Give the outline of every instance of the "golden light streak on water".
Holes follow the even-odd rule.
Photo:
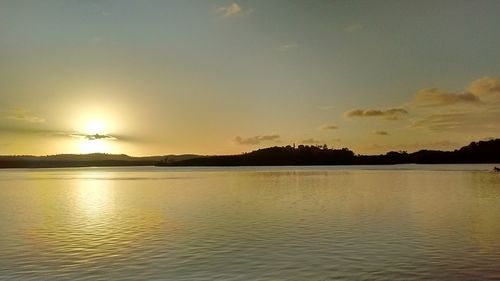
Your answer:
[[[357,168],[328,167],[278,168],[274,167],[213,169],[109,168],[27,170],[0,171],[0,277],[10,280],[40,279],[75,280],[115,279],[216,280],[226,279],[243,280],[391,279],[408,280],[498,280],[500,257],[500,177],[483,166],[471,165],[455,170],[395,170],[392,166],[387,170],[361,170]],[[451,169],[438,166],[432,169]]]

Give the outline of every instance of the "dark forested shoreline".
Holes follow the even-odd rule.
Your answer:
[[[324,146],[310,146],[300,145],[296,148],[291,146],[265,148],[250,152],[237,155],[213,156],[200,157],[179,161],[164,161],[157,163],[157,166],[268,166],[291,165],[364,165],[397,164],[413,163],[420,164],[441,164],[464,163],[500,163],[500,139],[493,139],[493,140],[473,142],[468,145],[453,151],[423,150],[411,153],[401,151],[397,152],[393,151],[380,155],[357,155],[352,151],[346,148],[338,149],[331,149]]]
[[[236,155],[208,156],[201,156],[192,154],[163,156],[133,157],[122,154],[103,154],[99,153],[82,155],[76,154],[67,154],[44,156],[0,156],[0,168],[49,168],[72,167],[103,167],[126,166],[262,166],[299,165],[378,165],[414,163],[419,164],[483,163],[500,163],[500,139],[473,142],[468,145],[453,151],[423,150],[411,153],[400,151],[393,151],[379,155],[358,155],[346,148],[338,149],[333,149],[322,146],[312,146],[300,145],[296,147],[289,146],[264,148],[247,153]]]

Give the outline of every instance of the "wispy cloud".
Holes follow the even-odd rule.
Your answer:
[[[298,44],[294,43],[292,43],[288,44],[282,45],[277,48],[278,51],[284,52],[289,51],[293,49],[295,49],[299,47]]]
[[[352,25],[345,26],[344,31],[349,32],[353,32],[358,31],[364,28],[364,25],[360,24],[350,24]]]
[[[39,126],[33,127],[35,126],[20,126],[9,124],[11,125],[0,125],[0,133],[18,134],[29,135],[53,136],[66,136],[67,134],[63,132],[44,128],[40,128]],[[30,125],[32,124],[27,124]]]
[[[424,107],[429,106],[443,106],[456,104],[463,103],[477,103],[480,101],[479,97],[470,92],[460,93],[454,93],[448,92],[434,88],[430,88],[421,90],[417,93],[414,99],[415,105]]]
[[[60,130],[48,128],[44,128],[43,126],[31,126],[3,125],[0,124],[0,133],[4,133],[11,134],[21,135],[38,136],[51,138],[55,137],[62,138],[76,138],[85,139],[90,141],[97,140],[109,140],[127,142],[143,142],[151,141],[143,137],[124,134],[87,134],[79,132],[75,130],[71,131],[65,130]]]
[[[472,93],[484,100],[497,102],[500,101],[500,77],[495,77],[485,76],[474,81],[469,84],[467,90]]]
[[[386,131],[383,131],[377,130],[372,132],[372,133],[376,135],[386,136],[390,134]]]
[[[307,138],[309,139],[305,139],[300,142],[303,144],[315,145],[320,144],[326,144],[326,141],[322,140],[320,140],[312,138]]]
[[[460,93],[450,92],[450,91],[434,88],[423,89],[417,92],[411,104],[424,107],[429,106],[445,106],[461,104],[467,104],[471,105],[476,104],[480,104],[494,103],[500,101],[500,77],[494,77],[486,76],[471,82],[464,92]]]
[[[409,129],[424,129],[428,131],[437,133],[442,132],[450,132],[468,134],[494,134],[500,132],[500,92],[500,77],[486,76],[470,82],[464,90],[460,92],[449,91],[436,88],[426,88],[417,92],[414,97],[401,107],[386,109],[355,109],[345,112],[344,116],[350,118],[369,118],[367,117],[382,118],[388,120],[396,120],[401,119],[410,113],[406,108],[411,108],[412,117],[408,119],[410,123]],[[387,135],[380,131],[371,132],[378,135]]]
[[[235,139],[236,143],[244,145],[254,145],[262,143],[260,142],[270,141],[279,142],[280,136],[280,135],[275,134],[272,134],[268,135],[261,135],[249,137],[243,137],[237,136]]]
[[[403,115],[409,114],[407,110],[402,108],[393,108],[389,109],[382,110],[378,109],[369,109],[365,110],[359,109],[350,110],[350,111],[344,113],[345,118],[346,117],[382,117],[388,120],[397,120],[401,118]]]
[[[500,77],[495,77],[485,76],[471,82],[462,93],[455,93],[448,91],[434,88],[430,89],[425,89],[418,92],[410,103],[415,106],[416,114],[412,121],[411,127],[425,129],[435,132],[445,132],[474,133],[488,132],[495,133],[500,132],[500,110],[499,106],[500,98]]]
[[[339,129],[339,126],[335,124],[324,124],[319,127],[319,130],[324,131],[328,131],[335,130]]]
[[[66,134],[66,135],[77,138],[81,138],[89,140],[102,140],[100,139],[109,140],[117,140],[117,138],[113,136],[106,134],[91,134],[73,133],[69,133],[71,134]]]
[[[4,116],[2,117],[5,119],[19,121],[31,123],[42,123],[46,121],[45,118],[40,117],[32,114],[26,110],[21,108],[17,108],[9,110],[8,110]]]
[[[224,17],[229,17],[239,15],[248,15],[252,13],[254,9],[245,9],[241,6],[238,4],[234,2],[226,6],[220,7],[218,9],[219,13]]]
[[[462,112],[450,112],[426,114],[415,119],[412,123],[412,127],[419,128],[424,128],[431,131],[442,132],[448,132],[450,131],[466,133],[475,132],[489,132],[496,133],[500,132],[500,111],[498,110],[485,111],[481,110],[476,111]]]

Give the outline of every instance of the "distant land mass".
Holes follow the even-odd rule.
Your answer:
[[[161,161],[165,163],[165,159],[170,159],[167,161],[180,161],[202,156],[189,154],[179,155],[158,156],[134,157],[123,154],[114,154],[94,153],[92,154],[65,154],[42,156],[19,155],[9,156],[0,156],[0,168],[47,168],[70,167],[100,167],[123,166],[152,166]]]
[[[106,154],[102,153],[86,154],[64,154],[44,156],[17,155],[11,156],[0,156],[0,168],[48,168],[71,167],[101,167],[124,166],[258,166],[313,165],[371,165],[404,164],[408,163],[423,164],[483,163],[500,163],[500,139],[492,139],[492,140],[473,142],[466,146],[452,151],[425,150],[409,153],[402,151],[393,151],[379,155],[358,155],[347,148],[335,149],[329,148],[325,145],[319,146],[300,145],[295,147],[289,145],[280,147],[276,146],[236,155],[227,155],[205,156],[191,154],[141,157],[134,157],[123,154]]]
[[[312,146],[300,145],[296,148],[291,146],[265,148],[237,155],[214,156],[200,157],[176,161],[171,161],[169,158],[157,164],[157,166],[269,166],[292,165],[364,165],[397,164],[413,163],[420,164],[442,164],[465,163],[500,163],[500,139],[491,139],[493,140],[473,142],[468,145],[454,151],[422,150],[416,152],[410,153],[403,151],[393,151],[380,155],[357,155],[352,151],[346,148],[338,149],[330,149],[326,145],[320,146]]]

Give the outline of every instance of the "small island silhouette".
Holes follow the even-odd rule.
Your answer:
[[[319,146],[300,145],[295,147],[289,145],[280,147],[276,146],[236,155],[226,155],[206,156],[190,154],[161,156],[134,157],[123,154],[105,154],[101,153],[87,154],[64,154],[44,156],[0,156],[0,168],[50,168],[73,167],[102,167],[125,166],[267,166],[322,165],[373,165],[406,164],[412,163],[419,164],[487,163],[500,163],[500,138],[484,141],[472,142],[468,145],[452,151],[425,150],[409,153],[402,151],[393,151],[379,155],[359,155],[347,148],[335,149],[329,148],[325,145]]]

